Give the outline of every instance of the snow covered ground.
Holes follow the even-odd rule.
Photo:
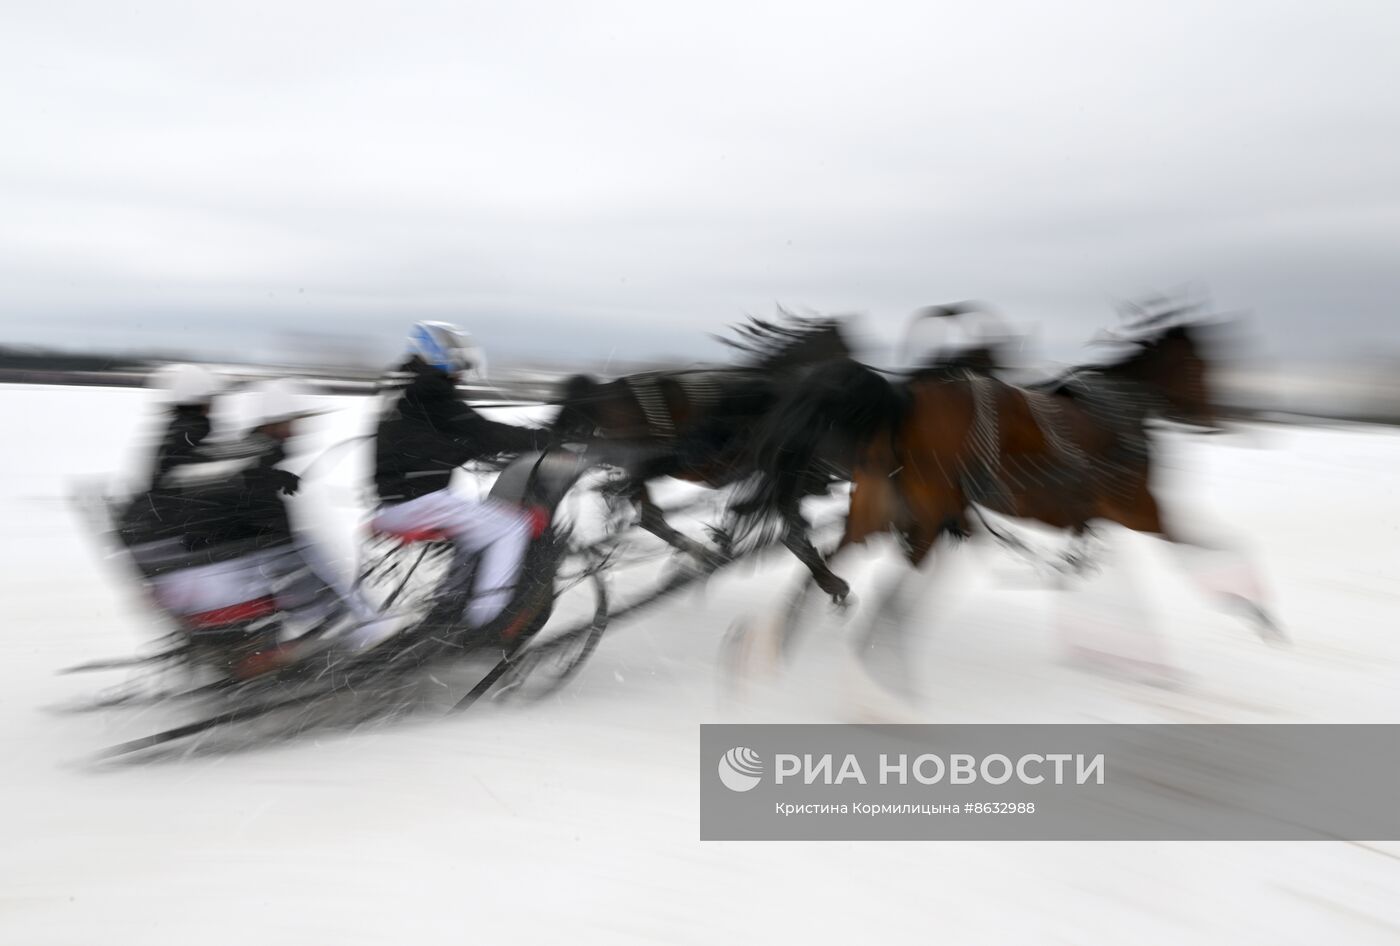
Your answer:
[[[0,942],[20,944],[596,943],[830,942],[1379,943],[1400,940],[1400,844],[699,843],[697,728],[701,722],[832,721],[859,718],[873,709],[845,654],[864,610],[837,616],[815,601],[807,612],[805,646],[782,675],[737,687],[720,673],[720,644],[735,621],[773,606],[797,572],[782,556],[742,569],[611,633],[575,684],[542,705],[483,704],[454,719],[425,716],[346,732],[314,732],[267,748],[149,765],[94,767],[93,751],[165,723],[167,709],[64,714],[54,709],[121,679],[54,675],[64,665],[136,650],[149,635],[142,614],[65,499],[78,481],[128,466],[150,420],[149,395],[141,391],[13,386],[0,388],[0,440],[9,448],[0,484],[0,750],[5,760],[0,826]],[[1250,548],[1294,645],[1268,648],[1241,621],[1210,609],[1155,541],[1114,535],[1110,571],[1074,594],[1049,589],[1007,552],[976,544],[948,553],[913,612],[922,719],[935,722],[1400,722],[1400,587],[1393,561],[1400,530],[1400,435],[1388,429],[1253,428],[1225,437],[1167,440],[1165,497]],[[322,541],[346,555],[352,545],[366,453],[362,444],[309,476],[296,510]],[[345,399],[319,423],[303,462],[368,426],[368,401]],[[843,567],[866,603],[893,572],[878,549],[854,552]]]

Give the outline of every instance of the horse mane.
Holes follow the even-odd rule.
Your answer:
[[[1194,343],[1197,339],[1191,323],[1177,323],[1164,327],[1157,325],[1152,327],[1150,331],[1132,336],[1121,336],[1110,339],[1121,347],[1120,352],[1110,359],[1095,366],[1096,370],[1115,371],[1124,371],[1140,365],[1152,357],[1163,343],[1176,339],[1180,339]]]
[[[1115,364],[1127,363],[1165,341],[1176,338],[1194,342],[1206,324],[1204,314],[1207,302],[1193,300],[1180,295],[1175,296],[1163,294],[1119,303],[1121,325],[1116,329],[1103,330],[1090,342],[1108,343],[1126,347],[1127,351]]]
[[[715,336],[724,344],[743,353],[748,358],[742,366],[755,369],[772,370],[849,356],[851,352],[841,331],[842,322],[839,318],[798,316],[780,307],[778,320],[767,320],[750,316],[747,322],[732,326],[735,338]]]

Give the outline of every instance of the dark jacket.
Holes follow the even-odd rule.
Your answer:
[[[201,446],[181,464],[168,468],[148,493],[135,498],[123,519],[122,536],[129,546],[178,537],[183,548],[194,553],[225,546],[239,553],[291,542],[292,532],[283,497],[297,488],[298,477],[277,467],[285,457],[282,443],[256,432],[236,442]]]
[[[461,397],[450,377],[412,358],[399,369],[409,374],[409,381],[380,420],[376,437],[375,487],[381,503],[403,502],[448,487],[454,469],[466,462],[508,454],[517,454],[545,447],[548,432],[489,421],[470,407]]]
[[[170,473],[181,465],[198,461],[198,450],[210,433],[211,426],[206,410],[190,407],[176,407],[170,412],[168,425],[157,448],[146,490],[134,497],[123,512],[119,530],[129,545],[177,537],[182,534],[188,509],[178,490],[171,486]]]
[[[169,424],[157,451],[148,487],[154,489],[162,478],[173,468],[192,459],[197,449],[210,434],[211,425],[206,408],[181,406],[172,410]]]

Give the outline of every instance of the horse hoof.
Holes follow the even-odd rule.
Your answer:
[[[711,539],[719,554],[727,559],[733,556],[733,538],[729,532],[717,527],[710,527],[708,531]]]
[[[839,604],[850,595],[850,585],[841,578],[832,575],[825,578],[818,578],[818,584],[822,591],[828,594],[834,603]]]
[[[1270,644],[1279,645],[1286,645],[1291,644],[1291,639],[1285,630],[1264,611],[1259,608],[1256,618],[1256,629],[1261,639]]]
[[[1284,645],[1292,642],[1284,630],[1261,605],[1241,595],[1235,594],[1226,594],[1225,599],[1244,612],[1254,625],[1256,632],[1266,644]]]

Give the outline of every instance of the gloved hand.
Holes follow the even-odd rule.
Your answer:
[[[275,481],[276,489],[284,495],[293,495],[297,493],[300,481],[298,476],[287,471],[279,470],[275,470]]]

